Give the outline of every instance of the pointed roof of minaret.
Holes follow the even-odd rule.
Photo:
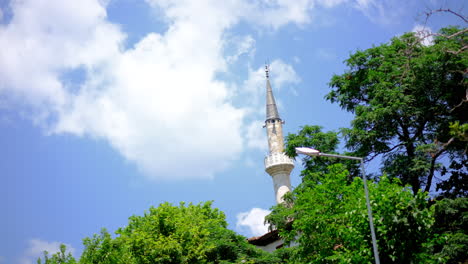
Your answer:
[[[269,120],[280,119],[279,115],[275,101],[270,83],[269,78],[269,72],[268,65],[265,65],[266,81],[266,89],[267,87],[266,96],[266,120]]]

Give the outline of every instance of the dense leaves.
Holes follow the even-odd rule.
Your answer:
[[[286,145],[285,151],[287,155],[293,158],[297,156],[295,149],[297,147],[301,147],[306,146],[320,151],[324,153],[331,153],[337,154],[336,150],[340,142],[339,139],[338,133],[331,131],[327,132],[323,132],[321,126],[307,125],[302,127],[300,131],[296,134],[291,133],[287,135],[286,140],[287,144]],[[306,169],[301,172],[303,177],[310,181],[317,183],[320,182],[320,178],[328,169],[329,165],[340,163],[345,164],[347,169],[351,172],[348,181],[354,176],[359,176],[359,166],[355,161],[343,160],[337,160],[336,158],[318,157],[312,158],[308,156],[303,156],[303,164]]]
[[[51,256],[50,257],[48,251],[44,251],[44,257],[37,260],[37,264],[75,264],[77,263],[75,259],[71,254],[66,252],[66,247],[63,243],[60,246],[60,251],[56,253]]]
[[[113,240],[105,233],[85,242],[87,246],[83,254],[82,263],[137,263],[141,264],[158,263],[233,263],[243,260],[253,263],[261,263],[264,253],[247,244],[245,238],[236,234],[232,231],[227,229],[227,225],[224,214],[218,210],[211,208],[211,203],[183,205],[176,206],[166,203],[156,208],[152,208],[142,216],[132,216],[127,227],[119,229],[116,233],[120,236]]]
[[[363,183],[357,172],[350,173],[348,168],[354,168],[351,163],[341,164],[342,160],[318,159],[305,157],[304,162],[305,168],[302,172],[302,183],[291,193],[285,195],[285,203],[272,207],[272,213],[266,218],[272,227],[280,230],[280,234],[291,246],[289,263],[373,263],[373,254],[368,217],[366,209]],[[467,261],[466,253],[468,249],[467,221],[468,217],[468,198],[462,198],[431,201],[427,193],[420,190],[415,194],[397,178],[390,178],[385,175],[379,177],[379,182],[368,182],[381,263],[463,263]],[[319,126],[305,126],[296,134],[289,134],[286,141],[288,154],[295,157],[294,148],[298,146],[306,146],[335,153],[339,142],[337,134],[332,132],[323,132]]]
[[[434,258],[432,259],[441,260],[445,263],[450,264],[465,263],[468,259],[468,198],[458,198],[454,199],[444,199],[436,203],[435,208],[435,225],[433,229],[433,237],[428,244],[430,248],[429,254]]]
[[[106,229],[102,229],[100,235],[96,234],[91,238],[87,238],[83,239],[84,250],[80,259],[80,263],[87,264],[95,263],[104,264],[112,264],[127,263],[132,264],[137,263],[132,255],[130,250],[126,247],[121,239],[117,238],[113,239],[110,233]]]
[[[422,40],[413,33],[408,33],[392,39],[390,43],[385,44],[352,54],[346,62],[349,69],[345,74],[333,76],[330,84],[332,91],[325,97],[332,102],[338,103],[342,108],[355,114],[351,128],[342,130],[346,140],[346,146],[354,151],[356,155],[370,158],[381,155],[383,159],[383,170],[391,177],[399,177],[404,184],[410,184],[415,195],[421,187],[426,191],[431,191],[434,175],[442,173],[450,180],[452,176],[458,179],[467,177],[467,128],[468,112],[466,71],[468,67],[468,53],[463,50],[468,43],[468,36],[466,32],[456,28],[441,29],[440,35],[435,37],[433,45],[425,46]],[[455,196],[466,195],[466,189],[452,189],[450,185],[441,184],[438,187]],[[440,162],[443,158],[453,165],[449,170]]]
[[[272,214],[267,217],[268,221],[280,230],[280,234],[289,243],[298,244],[293,248],[292,257],[292,262],[297,263],[366,263],[373,262],[372,246],[362,179],[355,177],[351,183],[347,184],[348,172],[342,164],[333,164],[328,169],[328,173],[323,175],[321,183],[317,184],[308,184],[307,180],[300,185],[287,198],[293,206],[279,205],[274,208]],[[391,183],[388,178],[382,177],[379,184],[373,183],[369,184],[370,197],[374,215],[377,236],[381,259],[382,263],[409,263],[417,259],[419,254],[425,251],[424,243],[428,238],[434,221],[432,208],[428,206],[427,196],[421,192],[414,196],[411,190],[395,183]]]
[[[211,202],[194,205],[190,204],[186,205],[182,203],[178,206],[165,203],[156,208],[152,207],[142,216],[131,216],[127,226],[119,229],[116,233],[118,237],[114,238],[105,230],[91,238],[84,239],[85,248],[79,263],[86,264],[135,264],[168,263],[180,264],[187,263],[280,263],[281,259],[262,251],[247,243],[245,238],[228,229],[224,214],[220,211],[211,207]]]
[[[129,218],[129,222],[127,226],[116,231],[117,236],[113,238],[110,233],[103,229],[100,234],[96,234],[92,237],[83,239],[84,249],[78,263],[70,254],[66,254],[66,248],[62,244],[60,252],[49,257],[45,251],[44,262],[38,258],[38,264],[149,264],[162,263],[166,264],[201,263],[223,263],[272,264],[285,262],[289,256],[287,248],[271,254],[263,251],[248,243],[245,237],[239,235],[228,229],[224,214],[217,209],[211,207],[211,201],[194,205],[181,203],[178,207],[165,202],[156,208],[152,207],[142,216],[133,216]]]

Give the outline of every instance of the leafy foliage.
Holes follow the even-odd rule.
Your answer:
[[[128,247],[127,248],[120,238],[113,239],[110,234],[106,229],[102,229],[99,235],[95,233],[92,238],[87,238],[83,239],[84,250],[82,254],[80,259],[80,263],[87,264],[95,263],[104,264],[122,264],[126,263],[131,264],[137,263]]]
[[[293,250],[291,259],[295,263],[368,263],[373,261],[372,246],[362,180],[355,177],[351,183],[347,184],[348,172],[342,164],[335,164],[328,167],[328,172],[321,177],[322,181],[318,184],[305,181],[292,192],[287,198],[293,206],[279,205],[274,207],[272,214],[267,217],[268,221],[280,230],[281,236],[289,243],[298,244]],[[426,194],[420,192],[414,196],[410,190],[395,183],[391,183],[387,177],[382,177],[379,184],[370,183],[369,188],[379,248],[382,263],[409,263],[417,258],[418,254],[424,251],[423,243],[427,241],[433,222],[433,209],[429,207]]]
[[[445,199],[438,201],[435,205],[435,225],[433,229],[434,233],[431,240],[427,244],[429,258],[436,260],[435,263],[440,262],[449,264],[466,263],[468,260],[467,254],[468,250],[468,198],[457,198],[455,199]]]
[[[40,257],[37,261],[38,264],[75,264],[77,263],[73,256],[72,257],[71,253],[66,253],[66,247],[63,243],[60,246],[60,251],[56,253],[49,257],[48,252],[44,250],[44,263]]]
[[[388,178],[384,177],[379,183],[370,185],[372,205],[375,220],[374,222],[379,243],[379,250],[382,252],[380,260],[384,263],[422,263],[418,259],[420,254],[425,251],[425,247],[424,243],[431,237],[432,228],[434,224],[434,207],[429,205],[429,198],[427,193],[420,191],[414,196],[408,187],[402,187],[396,180],[391,183]]]
[[[338,133],[332,131],[326,132],[322,132],[322,127],[314,125],[307,125],[302,127],[300,131],[296,134],[291,133],[287,135],[286,140],[287,144],[285,150],[286,154],[293,158],[297,156],[295,149],[297,147],[301,147],[305,146],[313,148],[325,153],[336,153],[336,150],[340,142],[339,140]],[[340,163],[345,164],[347,169],[351,172],[347,180],[351,180],[353,176],[359,175],[359,166],[354,161],[342,160],[337,160],[336,158],[318,157],[312,158],[306,155],[303,159],[303,164],[307,169],[302,171],[300,175],[306,178],[306,179],[316,183],[320,182],[320,178],[328,169],[329,165]]]
[[[228,229],[224,214],[220,210],[211,208],[211,202],[194,205],[181,203],[178,207],[165,202],[156,208],[152,208],[142,216],[131,216],[127,226],[118,230],[116,238],[112,238],[108,232],[104,230],[100,234],[84,240],[85,249],[80,260],[84,264],[111,264],[124,264],[175,263],[179,264],[188,263],[280,263],[280,258],[262,251],[247,243],[245,238]]]
[[[357,156],[372,158],[381,155],[383,159],[383,170],[391,177],[399,177],[403,184],[410,184],[415,195],[421,187],[430,192],[435,173],[444,171],[447,177],[466,178],[467,125],[468,115],[466,70],[468,66],[468,53],[463,51],[468,41],[467,32],[454,27],[441,30],[439,35],[435,37],[433,45],[425,46],[420,38],[413,33],[408,33],[392,39],[390,43],[385,44],[352,54],[346,62],[349,69],[345,74],[333,76],[330,85],[332,90],[326,97],[329,101],[338,103],[342,108],[355,114],[351,128],[341,130],[346,139],[346,146],[354,151]],[[442,184],[437,187],[456,196],[466,194],[466,189],[452,189],[450,184]],[[445,157],[452,163],[456,163],[463,166],[452,166],[451,170],[446,170],[440,160]]]

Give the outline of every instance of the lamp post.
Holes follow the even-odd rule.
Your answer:
[[[371,207],[369,197],[367,182],[365,175],[364,164],[363,158],[358,157],[330,154],[322,153],[318,150],[310,148],[304,147],[295,148],[297,154],[302,154],[307,155],[312,157],[317,156],[340,158],[354,160],[359,160],[361,164],[360,164],[363,177],[364,188],[368,215],[373,247],[375,262],[376,264],[380,264],[380,262],[374,227]]]

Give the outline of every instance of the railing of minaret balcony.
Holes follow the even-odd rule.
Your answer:
[[[286,155],[283,153],[273,153],[265,157],[264,164],[265,162],[265,167],[269,167],[278,164],[294,164],[294,161]]]

